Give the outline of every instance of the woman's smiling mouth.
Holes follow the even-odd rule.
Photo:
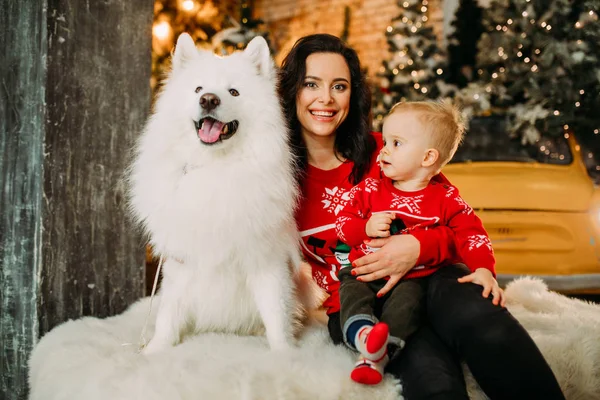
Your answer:
[[[309,112],[315,119],[320,120],[328,120],[334,117],[337,113],[337,111],[327,110],[309,110]]]

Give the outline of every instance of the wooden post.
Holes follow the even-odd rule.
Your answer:
[[[0,317],[0,398],[8,400],[23,399],[27,397],[27,361],[31,350],[40,336],[65,320],[90,315],[102,317],[118,313],[144,294],[144,252],[142,242],[127,216],[123,175],[134,138],[138,135],[149,112],[150,94],[152,0],[107,1],[70,0],[48,0],[37,2],[8,1],[0,9],[0,151]]]

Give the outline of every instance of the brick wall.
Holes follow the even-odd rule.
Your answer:
[[[398,0],[331,0],[327,1],[305,0],[254,0],[254,16],[263,19],[265,23],[265,27],[269,32],[276,51],[276,60],[279,64],[297,39],[305,35],[315,33],[329,33],[340,37],[344,29],[344,10],[347,5],[350,9],[350,16],[348,38],[348,43],[357,50],[363,66],[367,68],[369,76],[373,77],[381,65],[382,61],[389,56],[388,46],[385,35],[386,27],[390,25],[391,19],[399,15]],[[443,15],[442,0],[429,0],[429,16],[437,35],[441,41],[443,26]]]

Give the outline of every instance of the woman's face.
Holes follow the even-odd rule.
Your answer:
[[[351,88],[351,81],[349,68],[344,57],[336,53],[314,53],[306,58],[306,73],[302,87],[297,95],[296,104],[297,117],[301,125],[303,135],[324,137],[334,135],[337,129],[347,117],[350,106]]]

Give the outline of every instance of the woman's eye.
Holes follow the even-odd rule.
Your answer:
[[[397,147],[401,145],[401,143],[397,140],[394,141],[394,146]]]
[[[229,92],[232,96],[236,97],[239,96],[239,92],[235,89],[230,89]]]
[[[333,86],[334,90],[342,91],[346,89],[346,86],[342,84],[337,84]]]
[[[316,83],[314,82],[305,82],[304,85],[305,87],[314,88],[316,87]]]
[[[199,93],[202,89],[203,88],[199,86],[199,88],[198,86],[195,90],[195,93]]]

